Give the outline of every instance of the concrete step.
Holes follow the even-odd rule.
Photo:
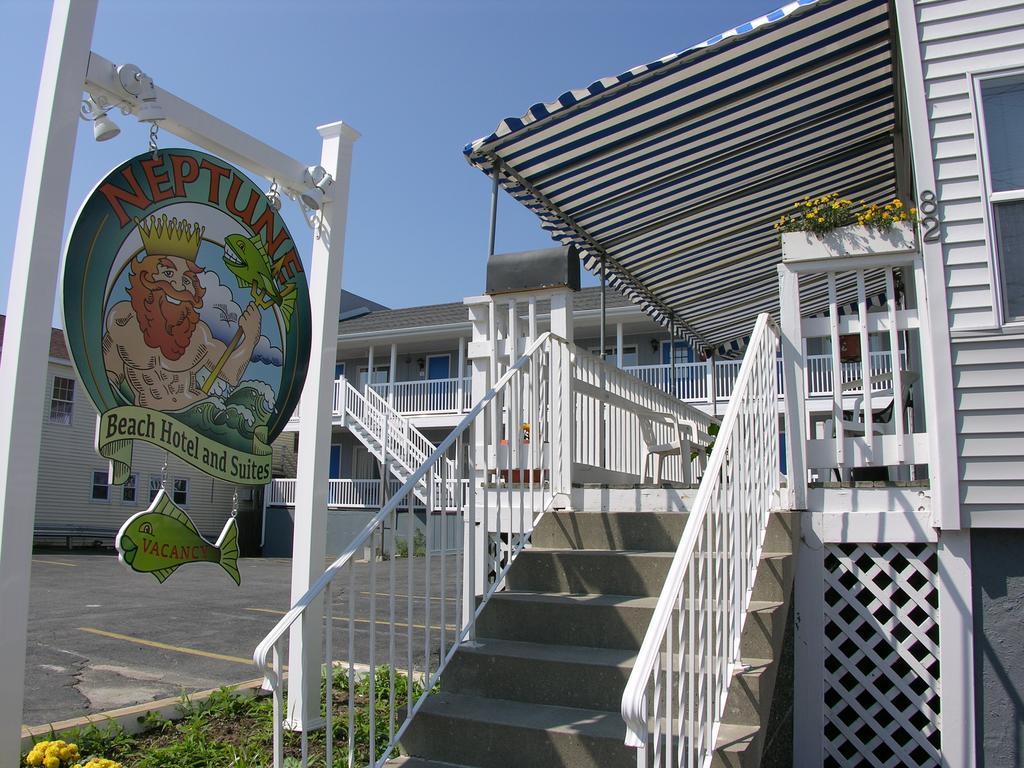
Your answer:
[[[757,659],[747,658],[741,660],[742,667],[734,675],[727,694],[725,711],[723,715],[723,723],[735,725],[757,725],[766,721],[770,704],[770,695],[774,681],[776,668],[771,659]]]
[[[685,512],[554,512],[545,513],[532,536],[532,543],[535,547],[558,549],[634,550],[651,551],[676,551],[687,517]]]
[[[768,552],[762,552],[761,560],[754,581],[752,599],[764,601],[783,601],[787,599],[794,575],[795,557],[792,553]]]
[[[637,650],[642,642],[657,602],[656,598],[615,595],[572,595],[568,594],[507,591],[494,593],[477,621],[477,637],[537,643]]]
[[[580,594],[610,594],[648,596],[657,596],[661,592],[674,555],[670,552],[549,549],[530,547],[521,552],[507,575],[507,584],[512,590]]]
[[[800,513],[786,510],[774,510],[770,514],[763,547],[763,551],[767,552],[788,553],[794,553],[799,541]]]
[[[635,660],[634,651],[563,645],[549,645],[480,638],[476,643],[461,645],[442,676],[443,689],[449,692],[526,702],[618,712],[621,704],[621,696]]]
[[[449,693],[443,691],[428,698],[401,740],[402,752],[412,756],[481,768],[505,768],[516,765],[528,765],[532,768],[613,768],[617,766],[633,768],[636,764],[636,752],[623,744],[624,725],[619,713],[512,701]]]
[[[740,659],[775,659],[780,646],[787,616],[787,605],[782,601],[751,600],[741,635],[740,650]]]
[[[713,768],[758,768],[760,761],[760,755],[761,729],[759,725],[746,725],[728,724],[722,723],[720,727],[711,764]]]
[[[477,621],[477,637],[537,643],[638,650],[649,625],[658,598],[621,595],[578,595],[559,593],[520,592],[511,590],[494,594]],[[785,621],[785,606],[782,601],[764,600],[751,600],[741,639],[741,658],[774,658],[781,635]]]
[[[415,757],[403,756],[391,759],[384,765],[396,768],[473,768],[468,766],[458,765],[453,763],[433,761]]]

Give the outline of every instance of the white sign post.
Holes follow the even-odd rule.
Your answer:
[[[0,766],[19,765],[31,560],[42,421],[50,332],[73,156],[78,128],[80,106],[98,0],[56,0],[52,14],[28,156],[11,271],[0,373],[0,692]]]
[[[62,233],[83,89],[135,110],[142,102],[123,88],[114,65],[90,50],[98,0],[55,0],[40,84],[14,250],[0,372],[0,692],[0,766],[16,765],[19,761],[31,559],[46,370]],[[156,86],[153,94],[163,109],[162,129],[269,179],[276,179],[288,194],[322,200],[322,237],[314,240],[310,273],[313,302],[313,327],[322,329],[322,336],[313,335],[310,371],[318,408],[304,407],[304,421],[319,425],[300,464],[298,488],[306,487],[304,497],[326,499],[331,402],[320,391],[331,374],[323,374],[328,361],[333,368],[352,144],[359,133],[339,122],[319,128],[323,141],[322,164],[334,178],[333,186],[307,174],[305,165]],[[296,529],[296,564],[304,566],[293,585],[309,581],[313,567],[322,568],[326,517],[321,513],[301,522]]]
[[[300,413],[300,436],[296,479],[291,602],[298,601],[325,570],[328,482],[334,385],[344,241],[353,143],[360,135],[350,127],[339,122],[319,127],[323,142],[321,165],[337,180],[330,188],[332,200],[322,205],[321,237],[314,240],[309,274],[312,346]],[[321,727],[325,720],[320,714],[320,671],[323,660],[321,610],[315,609],[303,613],[303,618],[292,627],[289,648],[287,726],[294,730],[309,730]]]

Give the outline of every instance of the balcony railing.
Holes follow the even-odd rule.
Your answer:
[[[469,377],[461,379],[456,378],[420,380],[372,384],[371,388],[390,403],[400,414],[425,414],[462,413],[469,410],[471,395],[471,385]]]
[[[625,372],[688,403],[707,404],[711,402],[709,391],[713,386],[718,401],[727,401],[731,396],[742,360],[719,360],[712,376],[710,363],[703,362],[632,366],[623,367]],[[394,409],[404,415],[461,414],[470,410],[471,386],[469,377],[460,380],[456,378],[375,383],[370,387],[384,399],[389,401]],[[832,355],[806,355],[806,393],[808,397],[832,397]],[[891,357],[888,351],[875,351],[870,354],[872,390],[878,392],[893,388],[891,380],[885,376],[891,372]],[[851,382],[860,381],[862,376],[861,362],[844,362],[841,366],[844,395],[860,394],[860,388],[849,386]],[[340,379],[335,386],[334,417],[340,417]],[[784,395],[780,360],[779,365],[779,395]],[[902,354],[903,368],[907,367],[905,350]]]
[[[713,385],[710,364],[706,363],[685,363],[637,366],[628,366],[623,369],[634,376],[673,395],[686,402],[695,403],[709,403],[708,390],[713,386],[718,400],[727,400],[731,397],[742,361],[738,360],[723,360],[716,363]],[[807,355],[807,395],[811,397],[832,396],[832,355]],[[892,387],[891,379],[885,377],[891,372],[891,355],[886,351],[870,353],[871,382],[873,391],[883,391]],[[844,394],[858,393],[860,388],[847,386],[852,382],[861,380],[862,372],[861,362],[848,362],[840,364]],[[779,392],[782,396],[781,359],[778,366]],[[902,356],[904,369],[906,366],[905,351]]]
[[[378,509],[385,503],[381,499],[381,484],[379,479],[329,479],[327,507],[337,509],[360,509],[367,508]],[[293,506],[295,502],[295,478],[278,478],[270,482],[267,498],[267,506]],[[452,506],[451,501],[441,502],[440,489],[441,482],[438,478],[435,482],[435,506],[439,508]],[[401,483],[393,478],[389,483],[389,497],[400,489]],[[449,480],[444,482],[449,486],[449,497],[454,498],[451,486],[455,481]],[[468,492],[468,480],[463,482],[463,496]]]

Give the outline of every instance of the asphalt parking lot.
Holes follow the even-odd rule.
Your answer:
[[[201,562],[181,568],[161,585],[150,575],[129,571],[110,550],[91,551],[37,550],[33,556],[23,724],[34,726],[205,689],[249,681],[260,676],[250,660],[254,649],[288,609],[291,559],[239,559],[241,586],[236,586],[218,566]],[[349,621],[340,619],[353,591],[357,618],[353,625],[354,662],[370,663],[370,628],[374,629],[375,664],[383,663],[392,647],[397,664],[404,669],[411,633],[415,667],[420,669],[427,653],[435,658],[441,602],[447,607],[445,625],[453,624],[454,592],[424,600],[421,588],[406,589],[408,560],[397,560],[396,565],[396,608],[393,640],[390,634],[389,600],[379,596],[388,589],[389,563],[375,563],[376,588],[370,588],[368,563],[355,564],[351,578],[343,578],[334,592],[334,644],[338,658],[347,658]],[[440,556],[431,558],[432,581],[440,585]],[[455,557],[450,555],[446,565],[449,584],[454,588]],[[370,593],[378,595],[372,620],[370,614]],[[426,626],[433,628],[427,641]],[[408,621],[410,601],[413,619]]]

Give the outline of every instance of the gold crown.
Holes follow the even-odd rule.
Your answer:
[[[146,253],[181,258],[194,262],[196,257],[205,228],[197,224],[193,225],[185,220],[169,219],[164,213],[158,219],[155,215],[144,221],[136,220]]]

